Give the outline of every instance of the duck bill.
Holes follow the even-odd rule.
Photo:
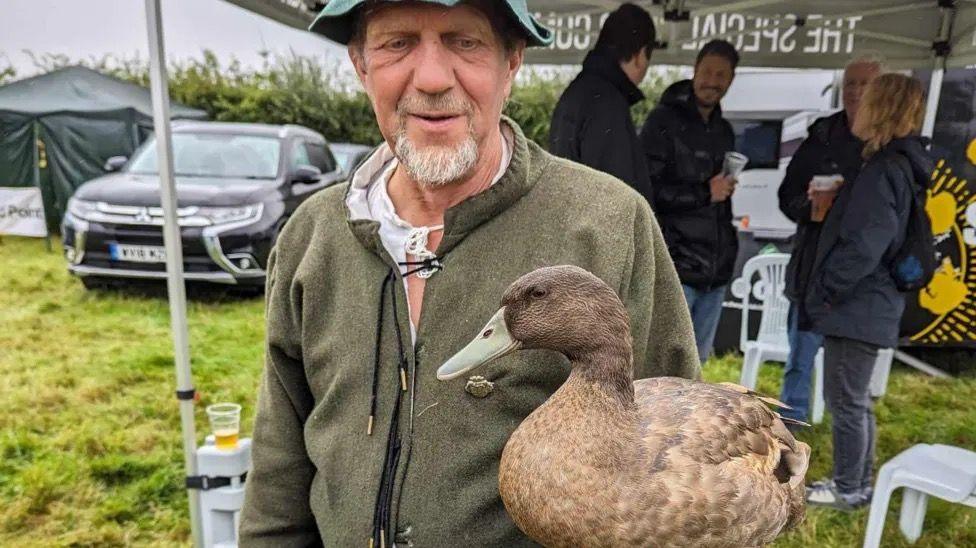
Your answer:
[[[454,379],[478,367],[517,350],[521,347],[521,343],[513,339],[510,334],[504,318],[505,309],[503,306],[491,319],[475,339],[441,366],[437,371],[437,379],[444,381]]]

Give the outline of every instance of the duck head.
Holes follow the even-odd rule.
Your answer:
[[[437,379],[446,381],[459,377],[480,366],[520,349],[546,349],[562,353],[572,360],[589,355],[604,353],[624,355],[629,366],[632,352],[629,320],[624,306],[614,291],[599,278],[585,270],[575,266],[557,266],[538,269],[519,278],[505,292],[501,307],[473,341],[437,369]]]

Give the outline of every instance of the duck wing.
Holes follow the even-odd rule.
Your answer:
[[[647,471],[649,488],[656,494],[667,493],[662,502],[672,507],[672,516],[660,515],[654,520],[669,523],[668,527],[676,536],[673,545],[760,545],[770,541],[782,531],[799,523],[803,514],[804,479],[809,459],[809,447],[794,438],[776,412],[770,409],[761,397],[743,389],[676,378],[655,378],[635,381],[635,399],[641,418],[640,433],[643,443],[643,469]]]

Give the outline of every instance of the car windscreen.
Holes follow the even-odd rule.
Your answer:
[[[205,133],[174,133],[172,136],[174,171],[175,176],[197,177],[272,179],[276,177],[279,171],[280,143],[276,138],[244,135]],[[126,171],[142,174],[158,174],[157,148],[154,139],[150,139],[136,154]]]
[[[354,166],[356,155],[353,150],[335,147],[332,150],[333,155],[344,173],[349,173]]]

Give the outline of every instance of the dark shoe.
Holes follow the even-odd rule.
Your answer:
[[[831,480],[822,480],[808,486],[806,498],[807,504],[814,506],[821,506],[850,512],[869,503],[870,499],[865,497],[865,494],[861,491],[857,491],[850,493],[846,493],[838,491],[835,483]]]
[[[864,504],[868,506],[871,502],[873,497],[873,486],[869,486],[861,489],[861,493],[864,500]]]

